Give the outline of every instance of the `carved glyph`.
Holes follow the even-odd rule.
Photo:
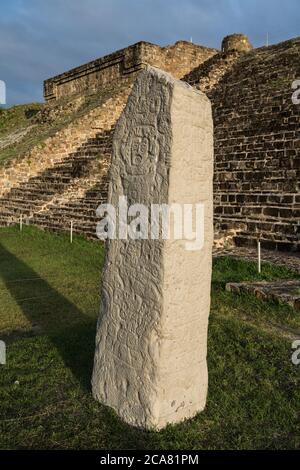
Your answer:
[[[206,401],[207,385],[206,347],[208,318],[210,303],[211,251],[213,234],[212,221],[213,132],[210,101],[203,94],[157,69],[148,67],[140,73],[134,85],[126,107],[117,125],[114,137],[112,161],[110,171],[109,202],[117,208],[119,196],[126,196],[129,204],[190,204],[202,202],[205,210],[204,227],[204,247],[198,251],[186,251],[183,240],[124,240],[116,239],[108,241],[102,284],[101,307],[97,330],[95,359],[92,383],[94,396],[101,402],[113,408],[128,423],[145,428],[161,428],[169,422],[176,422],[194,415],[203,409]]]

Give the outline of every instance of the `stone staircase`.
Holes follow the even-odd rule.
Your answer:
[[[99,152],[96,159],[92,158],[90,147],[87,145],[85,152],[89,153],[90,163],[86,162],[80,167],[76,159],[76,171],[84,170],[80,177],[77,175],[63,193],[56,193],[55,197],[48,203],[45,204],[39,211],[35,212],[28,222],[44,229],[60,232],[70,230],[71,222],[73,223],[73,229],[74,233],[81,234],[88,238],[96,238],[96,225],[99,220],[96,216],[96,210],[99,205],[107,202],[108,181],[107,176],[112,149],[113,128],[97,137],[98,144],[97,151]]]
[[[221,52],[213,56],[196,68],[182,78],[182,80],[199,89],[210,96],[224,76],[228,73],[243,54],[237,51],[231,51],[227,52]]]
[[[73,223],[73,233],[79,234],[91,239],[96,239],[96,227],[99,220],[96,216],[96,210],[101,203],[106,203],[107,193],[107,181],[105,177],[99,183],[87,190],[83,196],[63,201],[62,200],[52,204],[44,210],[36,214],[29,222],[43,229],[59,232],[65,231],[66,232],[70,231],[71,223]]]
[[[106,196],[106,175],[110,159],[113,128],[98,134],[93,138],[89,138],[77,151],[72,153],[60,163],[13,189],[0,200],[0,225],[9,225],[19,221],[21,214],[25,222],[40,225],[45,228],[51,229],[52,211],[57,211],[59,207],[67,207],[68,202],[89,190],[98,182],[98,190],[94,196],[98,201]],[[59,223],[61,230],[66,224],[62,215]]]
[[[42,167],[35,160],[32,166],[26,160],[18,163],[23,168],[18,173],[19,179],[10,183],[8,189],[4,190],[4,185],[0,196],[0,226],[6,226],[18,223],[22,215],[24,223],[36,225],[44,229],[59,231],[69,230],[72,221],[74,225],[74,232],[92,238],[96,238],[96,210],[101,202],[106,202],[107,194],[107,175],[112,149],[112,140],[115,124],[125,106],[130,89],[109,100],[102,106],[94,110],[63,131],[64,141],[61,135],[55,136],[54,142],[47,143],[48,156],[41,155]],[[14,174],[15,168],[9,168],[5,174]],[[30,169],[29,176],[25,177],[27,162]],[[56,139],[60,140],[56,147]],[[74,149],[74,143],[79,145]],[[62,151],[62,146],[67,151]]]

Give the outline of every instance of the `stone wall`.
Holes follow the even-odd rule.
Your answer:
[[[132,82],[137,72],[148,64],[161,68],[171,73],[177,78],[181,78],[191,70],[206,60],[217,52],[216,50],[204,47],[185,41],[179,41],[173,45],[164,47],[145,42],[140,42],[124,49],[120,50],[91,62],[49,79],[44,82],[44,94],[46,101],[54,100],[64,96],[68,96],[73,94],[94,91],[107,84],[121,79],[128,82]]]
[[[275,45],[258,49],[242,55],[224,75],[216,87],[208,94],[213,102],[215,149],[215,175],[214,179],[215,205],[215,218],[216,228],[223,230],[232,229],[236,230],[235,243],[240,245],[255,244],[259,237],[263,247],[284,250],[289,249],[300,250],[300,196],[299,192],[300,170],[300,107],[293,104],[291,98],[292,94],[291,83],[300,77],[300,38]]]
[[[241,52],[235,51],[224,52],[220,52],[216,54],[184,76],[183,80],[207,94],[211,96],[211,92],[216,88],[223,77],[230,72],[234,65],[241,57]]]
[[[226,36],[223,40],[221,48],[222,52],[238,51],[241,52],[248,52],[253,49],[253,47],[250,42],[247,36],[243,34],[234,34]]]

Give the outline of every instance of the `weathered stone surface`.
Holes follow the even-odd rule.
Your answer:
[[[252,50],[253,48],[247,36],[243,34],[233,34],[225,37],[222,42],[222,51],[225,52],[233,51],[248,52]]]
[[[267,262],[273,264],[277,266],[284,266],[293,271],[300,273],[300,256],[299,252],[289,252],[289,253],[272,250],[261,249],[261,257],[262,263]],[[230,256],[236,259],[244,259],[257,262],[258,255],[257,248],[249,247],[238,247],[236,246],[227,248],[214,246],[213,255],[216,257]]]
[[[228,230],[238,230],[233,242],[240,246],[250,245],[256,247],[259,238],[264,249],[271,249],[300,251],[299,223],[300,141],[300,105],[295,105],[292,100],[292,83],[299,78],[300,39],[296,38],[272,46],[255,49],[245,53],[238,53],[239,49],[234,47],[234,37],[230,37],[228,52],[215,55],[184,78],[189,84],[197,86],[208,95],[212,103],[214,126],[214,148],[215,156],[214,179],[214,211],[215,227],[219,233],[223,232],[226,238]]]
[[[286,303],[296,310],[300,310],[300,281],[296,280],[281,280],[277,281],[264,281],[252,282],[230,283],[226,283],[226,290],[238,294],[243,292],[250,293],[261,299],[268,299]]]
[[[120,194],[128,197],[128,203],[158,204],[169,203],[189,204],[203,202],[205,209],[205,222],[204,247],[198,251],[186,251],[186,240],[109,240],[103,277],[101,309],[98,326],[92,384],[94,397],[114,409],[127,423],[144,428],[159,428],[192,416],[205,408],[208,378],[206,358],[208,317],[209,313],[213,230],[212,186],[213,170],[213,129],[210,103],[206,96],[158,69],[148,68],[139,74],[125,109],[116,127],[110,177],[109,202],[117,207]]]

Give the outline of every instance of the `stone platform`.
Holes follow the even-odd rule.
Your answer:
[[[265,281],[255,282],[227,283],[226,286],[226,290],[235,293],[240,293],[245,292],[254,294],[258,298],[277,301],[285,303],[289,305],[293,308],[300,311],[300,280],[280,280],[269,282]]]
[[[262,263],[267,262],[274,265],[283,266],[287,268],[296,272],[300,273],[300,252],[281,252],[272,250],[268,250],[264,249],[266,250],[261,250],[261,255]],[[257,249],[249,247],[234,247],[236,246],[228,248],[213,248],[213,255],[216,259],[216,257],[228,256],[237,259],[242,259],[250,261],[257,261]]]

